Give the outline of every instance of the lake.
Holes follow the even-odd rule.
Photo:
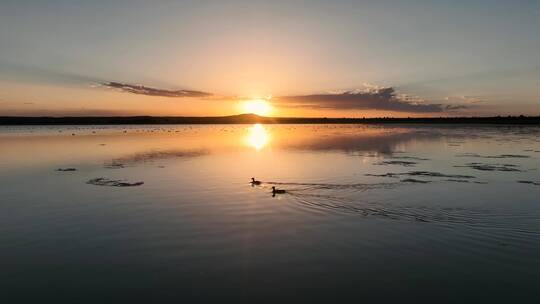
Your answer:
[[[539,301],[540,273],[540,126],[436,125],[255,125],[15,126],[0,126],[0,283],[4,303],[33,302],[109,302],[132,301],[188,303],[231,302],[295,302],[382,301],[527,302]],[[271,194],[273,186],[286,192]],[[260,185],[250,184],[251,178],[261,181]]]

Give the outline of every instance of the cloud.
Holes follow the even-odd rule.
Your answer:
[[[206,92],[191,90],[168,90],[149,87],[141,85],[133,85],[124,83],[114,82],[107,82],[101,84],[104,86],[110,88],[116,89],[123,92],[152,96],[171,97],[208,97],[213,95]]]
[[[488,98],[485,96],[461,95],[463,96],[448,96],[444,98],[447,101],[452,101],[463,102],[469,104],[475,104],[484,103],[488,102]]]
[[[465,102],[474,104],[477,103],[484,103],[488,101],[486,97],[480,96],[462,96],[462,97],[465,101]]]
[[[366,90],[348,91],[340,93],[333,93],[291,96],[277,97],[278,102],[282,102],[285,106],[336,109],[348,109],[352,110],[359,109],[392,111],[398,112],[425,113],[443,112],[449,110],[462,109],[462,106],[457,107],[449,105],[426,103],[418,97],[403,95],[397,95],[393,87],[368,87]]]
[[[448,105],[444,106],[444,109],[447,110],[453,110],[468,109],[469,107],[465,105]]]

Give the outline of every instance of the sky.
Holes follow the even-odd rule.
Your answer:
[[[540,1],[461,1],[384,1],[278,1],[137,1],[0,0],[0,115],[49,116],[100,116],[123,115],[198,116],[233,115],[251,111],[272,116],[330,117],[540,115]]]

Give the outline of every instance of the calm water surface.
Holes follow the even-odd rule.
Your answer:
[[[0,127],[0,286],[4,303],[50,300],[55,303],[151,301],[156,302],[309,302],[421,300],[467,302],[492,301],[536,302],[540,297],[540,127],[435,126],[289,125],[211,125],[207,126],[75,126]],[[271,186],[288,191],[272,197]],[[252,176],[263,182],[260,186],[249,185]]]

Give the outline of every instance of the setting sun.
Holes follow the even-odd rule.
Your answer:
[[[242,103],[242,108],[243,112],[253,114],[264,116],[270,115],[272,111],[272,107],[271,105],[267,100],[261,99],[252,99],[254,100],[249,100]]]

